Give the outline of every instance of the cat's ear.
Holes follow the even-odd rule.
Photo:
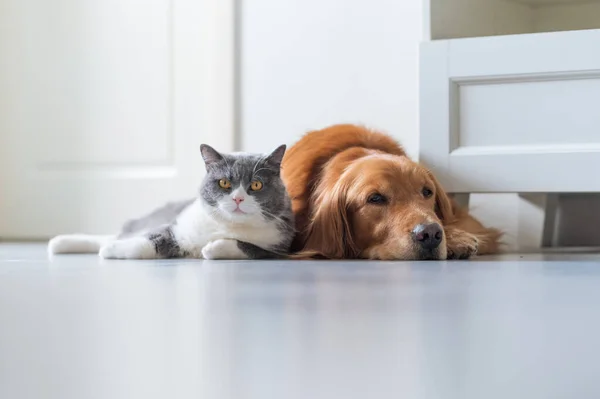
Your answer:
[[[223,160],[223,156],[220,153],[210,146],[203,143],[200,147],[200,151],[205,163],[207,167],[212,164],[220,161]]]
[[[280,146],[276,149],[266,158],[266,162],[277,168],[279,168],[282,162],[286,150],[286,146],[285,144]]]

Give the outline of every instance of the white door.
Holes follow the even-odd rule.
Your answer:
[[[600,181],[594,176],[600,167],[600,57],[600,30],[577,31],[432,41],[423,43],[421,50],[421,159],[433,169],[448,190],[454,192],[600,192]]]
[[[139,215],[166,201],[194,195],[204,170],[198,147],[204,141],[224,151],[233,150],[233,0],[2,0],[0,6],[0,238],[45,238],[59,233],[78,232],[107,233],[116,231],[125,219]]]

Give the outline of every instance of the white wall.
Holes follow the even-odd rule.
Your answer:
[[[331,124],[345,122],[363,123],[373,127],[385,129],[404,144],[410,154],[416,156],[418,151],[418,48],[422,33],[422,3],[418,0],[286,0],[248,0],[241,3],[241,110],[241,145],[244,150],[263,151],[282,142],[291,144],[304,132]]]

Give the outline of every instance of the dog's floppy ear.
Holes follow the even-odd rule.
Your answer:
[[[440,220],[447,224],[452,222],[455,217],[452,204],[452,201],[436,178],[430,172],[430,176],[434,183],[436,195],[435,200],[435,211]]]
[[[309,223],[305,238],[304,252],[315,252],[326,258],[333,259],[356,258],[358,252],[353,239],[352,228],[349,217],[346,196],[344,188],[337,184],[333,189],[325,191],[318,195],[314,204],[314,212]]]

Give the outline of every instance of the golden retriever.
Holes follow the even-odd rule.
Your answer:
[[[333,259],[350,259],[357,258],[391,260],[440,259],[464,259],[476,254],[490,254],[498,251],[501,233],[495,229],[485,227],[464,210],[459,208],[443,189],[430,171],[408,158],[400,145],[389,136],[354,125],[336,125],[308,133],[289,149],[282,162],[282,176],[291,197],[296,221],[297,234],[292,248],[295,252]]]

